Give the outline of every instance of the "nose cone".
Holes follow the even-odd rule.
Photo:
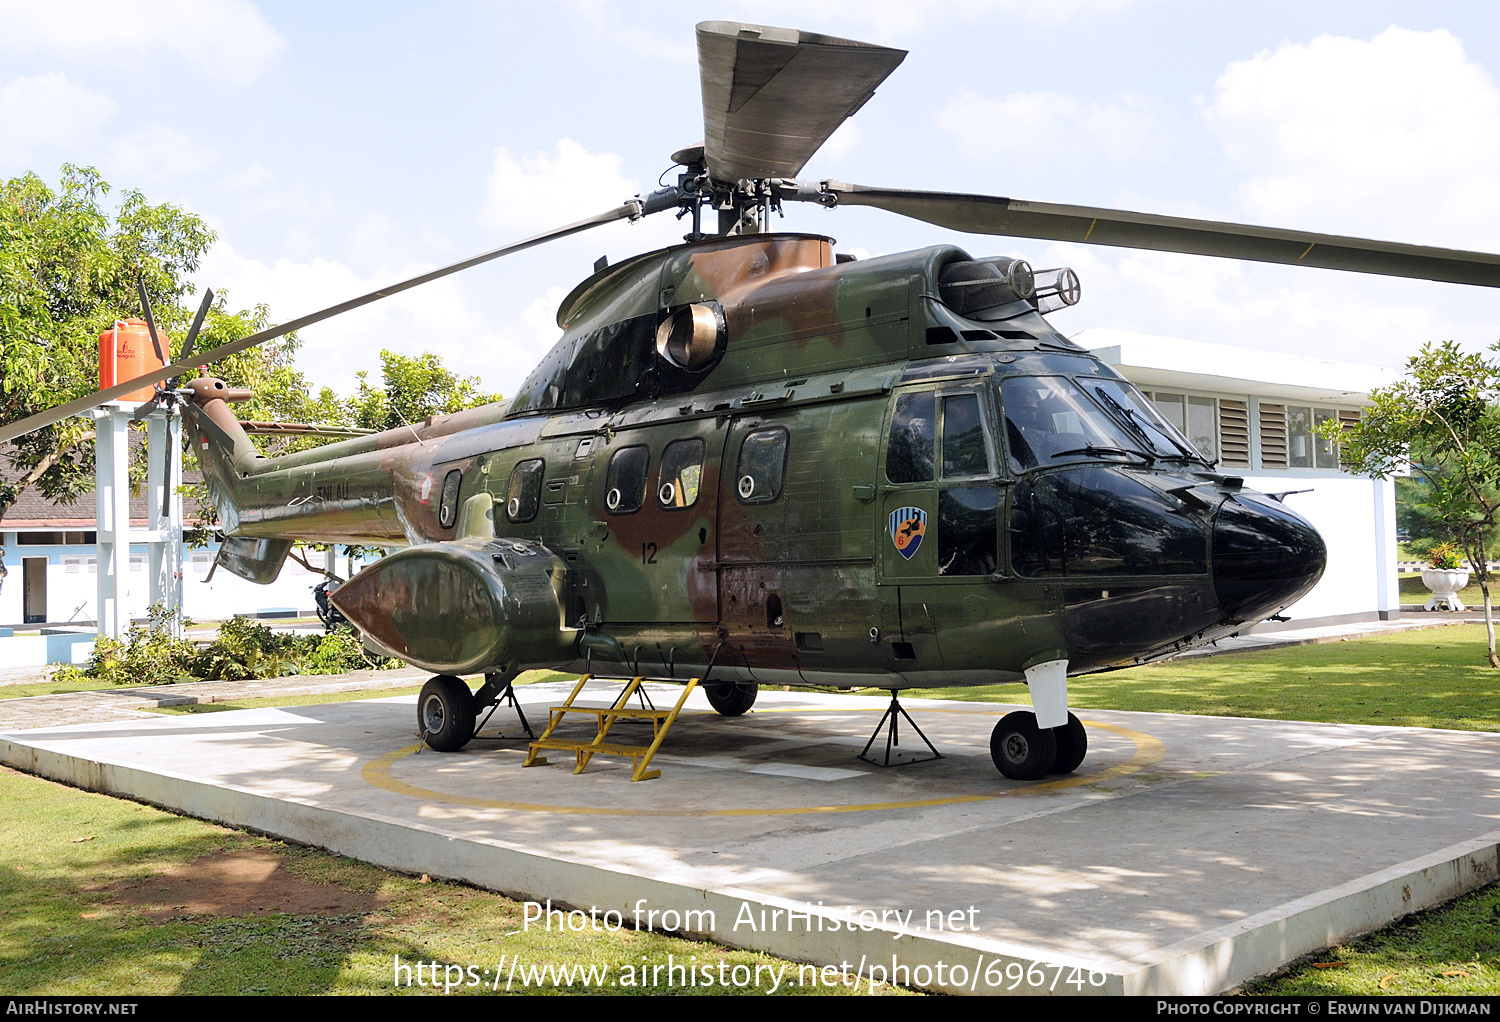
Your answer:
[[[1229,618],[1239,621],[1260,621],[1299,600],[1317,583],[1326,565],[1326,547],[1317,531],[1304,519],[1280,503],[1255,493],[1241,492],[1223,503],[1214,521],[1212,547],[1212,569],[1215,591],[1221,608]]]

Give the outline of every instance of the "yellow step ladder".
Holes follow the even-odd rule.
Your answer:
[[[696,677],[688,680],[675,706],[670,709],[633,709],[625,706],[645,680],[644,676],[635,676],[609,707],[574,706],[573,702],[593,675],[584,674],[561,706],[549,707],[549,723],[543,734],[530,745],[525,767],[548,764],[548,760],[537,753],[546,749],[573,751],[576,757],[575,775],[581,773],[595,753],[633,758],[634,763],[631,781],[659,778],[661,771],[647,768],[698,681]],[[605,741],[614,722],[623,719],[648,719],[652,722],[653,740],[647,747]],[[589,742],[552,738],[553,733],[568,713],[593,714],[597,719],[597,735]]]

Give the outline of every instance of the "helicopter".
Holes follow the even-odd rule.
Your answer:
[[[872,207],[962,232],[1167,251],[1500,287],[1500,255],[1009,198],[797,180],[807,161],[901,63],[906,51],[801,31],[731,22],[697,25],[705,141],[672,154],[677,182],[598,214],[193,355],[198,318],[176,362],[0,430],[0,443],[154,383],[158,401],[179,406],[225,535],[215,564],[254,583],[273,582],[295,543],[345,543],[397,548],[331,592],[330,600],[374,648],[435,674],[417,698],[424,744],[443,752],[461,749],[522,671],[538,668],[700,680],[711,706],[726,717],[745,714],[762,684],[860,685],[900,690],[1026,682],[1034,707],[1005,715],[991,733],[991,756],[1004,777],[1025,781],[1077,770],[1087,754],[1087,732],[1067,706],[1067,678],[1165,659],[1243,630],[1295,603],[1321,578],[1327,551],[1316,530],[1290,508],[1218,470],[1120,374],[1053,328],[1045,314],[1080,301],[1077,273],[943,246],[858,260],[836,254],[829,237],[769,230],[786,203]],[[559,306],[560,339],[510,400],[268,459],[230,407],[250,394],[192,369],[423,283],[605,224],[670,211],[691,219],[683,244],[597,267]],[[485,676],[473,693],[459,676]]]

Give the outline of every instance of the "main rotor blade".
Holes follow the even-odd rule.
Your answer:
[[[705,162],[711,179],[727,182],[767,177],[794,177],[843,121],[854,114],[906,56],[906,51],[794,30],[725,22],[705,22],[696,26],[705,127]]]
[[[958,231],[1212,256],[1494,287],[1500,287],[1500,255],[1110,209],[1046,203],[990,196],[877,188],[832,181],[824,183],[824,196],[833,196],[839,205],[871,206]]]
[[[0,427],[0,444],[91,409],[125,394],[179,375],[194,367],[219,360],[262,343],[453,273],[554,240],[614,221],[640,217],[648,207],[639,200],[628,200],[616,208],[594,216],[414,277],[215,348],[189,359],[185,358],[152,372],[49,410]]]

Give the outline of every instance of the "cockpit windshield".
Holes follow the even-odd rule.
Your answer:
[[[1149,444],[1151,453],[1160,460],[1180,462],[1198,461],[1211,468],[1212,464],[1176,429],[1162,417],[1153,404],[1131,385],[1122,381],[1103,379],[1079,380],[1109,413],[1136,436],[1138,441]]]
[[[1125,460],[1149,465],[1157,459],[1151,445],[1107,412],[1072,379],[1057,377],[1012,377],[1002,380],[1001,390],[1012,469],[1017,472],[1072,461],[1100,461],[1118,464]],[[1174,447],[1171,453],[1181,455]]]

